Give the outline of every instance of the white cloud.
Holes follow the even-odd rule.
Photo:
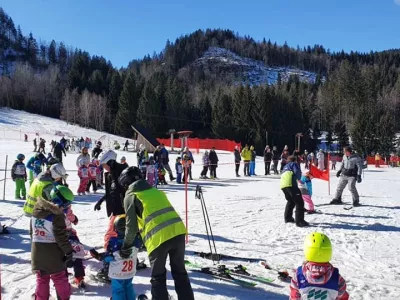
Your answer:
[[[400,6],[400,0],[394,0],[394,3]]]

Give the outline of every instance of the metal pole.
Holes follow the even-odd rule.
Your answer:
[[[268,131],[266,131],[266,145],[268,145]]]
[[[7,154],[6,156],[6,160],[4,174],[4,182],[3,197],[3,202],[5,199],[6,183],[7,172],[8,156]]]
[[[188,242],[188,166],[186,162],[185,167],[186,170],[185,175],[185,201],[186,221],[186,245]]]

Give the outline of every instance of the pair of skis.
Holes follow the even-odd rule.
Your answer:
[[[228,268],[224,265],[220,265],[217,267],[208,267],[185,260],[185,264],[191,271],[206,274],[218,279],[229,282],[247,288],[252,288],[256,287],[258,283],[270,284],[275,280],[273,279],[249,273],[243,265],[238,265],[233,268]]]

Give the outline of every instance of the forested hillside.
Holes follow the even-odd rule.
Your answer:
[[[167,41],[165,48],[160,52],[139,60],[132,60],[127,68],[118,70],[105,58],[91,55],[83,50],[71,48],[57,41],[39,43],[32,33],[26,35],[0,7],[0,105],[61,118],[69,122],[129,137],[133,134],[129,125],[139,123],[148,128],[157,136],[162,136],[171,128],[178,130],[193,130],[197,136],[225,138],[254,143],[260,147],[265,144],[265,132],[268,131],[269,143],[281,147],[287,143],[293,150],[294,134],[301,132],[305,135],[304,143],[311,149],[315,144],[320,131],[330,131],[329,139],[346,140],[346,135],[350,133],[354,145],[361,151],[375,151],[387,152],[393,149],[394,133],[400,129],[400,82],[399,78],[400,50],[365,53],[332,53],[320,45],[292,48],[286,44],[282,46],[268,40],[256,41],[247,35],[243,37],[229,30],[214,29],[200,30],[178,38],[173,42]],[[282,68],[302,70],[304,74],[312,74],[312,80],[304,80],[299,73],[286,72],[286,77],[278,76],[273,84],[248,84],[236,76],[243,73],[243,69],[236,70],[225,63],[221,68],[211,61],[204,63],[204,55],[210,48],[215,49],[225,49],[242,58],[255,60],[270,68]]]

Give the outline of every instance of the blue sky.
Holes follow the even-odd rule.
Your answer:
[[[31,31],[36,38],[49,42],[54,39],[58,42],[62,41],[67,45],[83,49],[94,55],[101,55],[110,60],[118,67],[126,66],[130,60],[161,51],[164,47],[167,39],[173,41],[182,34],[190,33],[197,29],[214,28],[231,29],[243,35],[249,35],[259,41],[264,37],[282,44],[287,41],[290,46],[321,44],[332,50],[359,51],[382,50],[392,48],[400,48],[400,0],[273,0],[204,0],[200,1],[188,0],[151,0],[147,1],[131,0],[0,0],[0,5],[13,19],[16,25],[19,24],[26,35]]]

